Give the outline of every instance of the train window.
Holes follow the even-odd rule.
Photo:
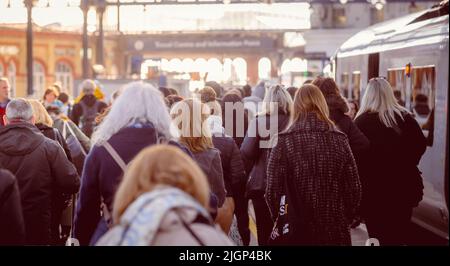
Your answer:
[[[428,145],[431,146],[433,142],[434,124],[435,95],[435,66],[426,66],[424,67],[413,67],[411,78],[412,80],[412,85],[411,102],[410,109],[413,114],[424,132],[424,133],[427,138]]]
[[[405,70],[403,69],[389,69],[388,72],[388,76],[387,78],[392,87],[394,91],[394,95],[397,99],[398,102],[403,106],[405,106],[406,100],[406,89],[405,74]]]
[[[410,110],[421,127],[426,138],[428,146],[432,146],[434,134],[434,115],[435,93],[435,66],[426,66],[424,67],[413,67],[411,75],[411,90],[407,90],[407,86],[405,70],[404,68],[400,69],[388,69],[388,80],[394,90],[394,94],[400,104]]]
[[[361,75],[360,71],[354,71],[352,74],[352,91],[351,89],[352,97],[350,97],[354,100],[359,103],[360,101],[360,83]]]
[[[345,73],[341,74],[340,87],[341,92],[344,97],[347,98],[348,98],[349,94],[349,74],[347,72],[343,72]]]

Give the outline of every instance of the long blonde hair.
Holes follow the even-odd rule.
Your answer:
[[[214,147],[212,142],[210,129],[208,124],[206,121],[210,113],[210,109],[206,105],[195,99],[186,99],[175,104],[172,108],[170,112],[174,124],[178,130],[179,141],[190,149],[190,151],[194,153],[201,152]]]
[[[408,113],[407,109],[401,106],[397,101],[394,95],[393,90],[391,86],[388,81],[383,78],[372,78],[369,82],[365,91],[360,108],[357,114],[356,113],[356,118],[363,114],[367,112],[377,112],[380,120],[386,127],[392,127],[398,124],[395,117],[396,113],[402,120],[403,118],[402,113]]]
[[[35,124],[43,124],[49,127],[53,127],[53,121],[51,117],[45,108],[42,103],[37,100],[33,99],[28,100],[32,107],[34,116],[35,118]]]
[[[178,148],[170,145],[154,145],[143,150],[132,160],[116,193],[113,206],[113,219],[116,224],[119,222],[121,217],[131,203],[144,193],[149,192],[159,185],[164,185],[174,187],[179,189],[190,195],[206,208],[209,206],[209,185],[206,177],[197,164],[187,155]]]
[[[297,90],[294,99],[294,108],[292,119],[292,123],[305,119],[308,113],[315,113],[319,119],[329,124],[330,128],[334,127],[334,123],[329,117],[329,110],[324,96],[318,87],[312,84],[305,84]]]

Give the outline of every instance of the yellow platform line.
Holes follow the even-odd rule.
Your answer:
[[[255,222],[252,217],[252,216],[249,215],[249,229],[252,234],[255,238],[257,241],[257,231]]]

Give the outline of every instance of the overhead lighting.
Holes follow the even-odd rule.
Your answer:
[[[339,0],[339,2],[343,5],[344,5],[349,1],[347,0]]]
[[[223,0],[223,4],[225,4],[226,5],[231,3],[231,0]]]
[[[377,1],[376,1],[374,5],[377,10],[379,10],[383,9],[384,5],[386,2],[383,0],[379,0]]]

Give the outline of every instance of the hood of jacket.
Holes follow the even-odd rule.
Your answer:
[[[92,106],[96,103],[97,99],[93,94],[87,94],[89,95],[85,95],[81,98],[80,102],[82,102],[86,104],[88,106]]]
[[[45,138],[38,128],[33,125],[29,123],[23,122],[8,125],[0,128],[0,152],[10,155],[25,155],[30,153],[34,151],[45,139]]]
[[[333,94],[331,95],[326,95],[325,97],[330,113],[337,112],[347,113],[349,110],[349,106],[348,108],[347,101],[340,95]]]

